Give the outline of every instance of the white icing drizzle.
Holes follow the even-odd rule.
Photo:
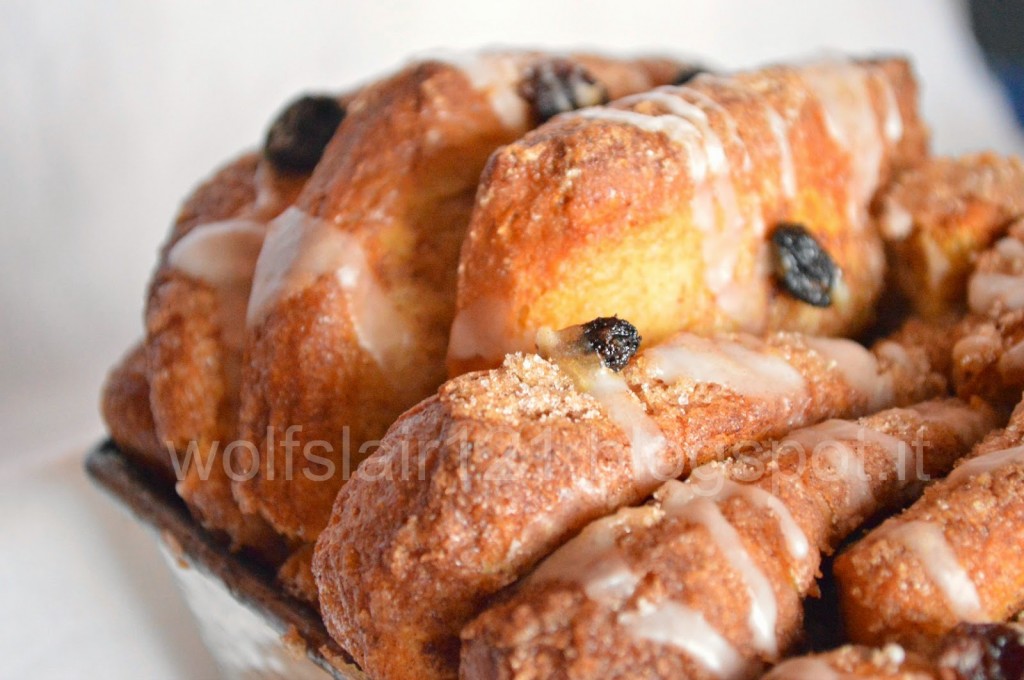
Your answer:
[[[949,274],[952,268],[952,263],[943,248],[934,239],[927,235],[923,235],[920,239],[920,245],[923,251],[928,277],[928,285],[932,287],[939,287]]]
[[[504,125],[511,130],[522,131],[527,130],[528,106],[517,90],[528,55],[523,54],[480,53],[439,50],[423,54],[421,58],[443,62],[461,70],[476,90],[487,97],[495,113]]]
[[[227,347],[240,351],[244,338],[246,310],[254,269],[263,243],[266,228],[263,223],[247,219],[234,219],[209,223],[196,226],[175,243],[167,255],[167,262],[174,269],[211,286],[217,295],[218,314],[221,337]]]
[[[807,557],[810,549],[807,536],[796,522],[789,509],[777,496],[755,485],[740,483],[728,478],[722,465],[707,464],[694,469],[683,484],[689,487],[697,486],[696,494],[717,502],[724,501],[733,497],[743,497],[750,505],[770,511],[776,520],[788,551],[793,558],[798,561]]]
[[[452,323],[448,348],[448,359],[461,360],[479,357],[490,362],[496,362],[507,353],[518,351],[529,351],[532,347],[532,339],[528,333],[516,333],[509,327],[512,315],[509,302],[493,295],[479,298],[457,312]]]
[[[761,325],[757,296],[752,294],[748,286],[737,285],[737,266],[741,249],[736,245],[745,241],[748,230],[760,235],[765,231],[758,200],[745,216],[740,208],[728,155],[721,137],[713,128],[705,108],[717,112],[728,126],[732,119],[725,110],[705,94],[689,87],[672,87],[668,86],[639,96],[662,105],[676,115],[692,122],[699,131],[704,144],[709,173],[706,182],[697,182],[694,186],[694,223],[703,232],[702,245],[705,283],[714,294],[718,307],[744,329],[758,330]],[[739,140],[748,166],[750,158],[745,146],[734,130],[734,136]],[[717,212],[706,210],[713,203],[717,206]],[[687,101],[684,96],[695,101]]]
[[[828,61],[799,69],[798,74],[821,104],[826,126],[831,137],[850,154],[854,188],[848,208],[848,215],[854,227],[867,224],[866,213],[867,206],[878,185],[885,148],[885,128],[890,127],[892,132],[896,132],[894,123],[879,122],[873,106],[866,68],[846,61]],[[888,79],[880,70],[875,77],[880,82]],[[902,136],[902,123],[899,131]],[[899,115],[897,107],[894,114]]]
[[[819,337],[807,337],[804,342],[812,349],[821,355],[842,374],[847,383],[856,391],[867,398],[867,411],[877,411],[891,403],[893,396],[892,376],[888,373],[880,374],[878,363],[874,355],[861,345],[851,340]]]
[[[830,420],[814,426],[795,431],[786,440],[798,444],[816,460],[820,457],[838,477],[848,489],[849,507],[850,512],[869,512],[877,505],[874,497],[871,478],[864,468],[864,444],[871,444],[879,447],[888,455],[893,465],[897,480],[904,486],[913,481],[913,462],[906,443],[896,437],[875,430],[855,422],[840,420]]]
[[[662,487],[661,506],[665,513],[705,526],[731,567],[739,574],[746,586],[751,603],[748,621],[757,648],[770,656],[777,655],[778,647],[775,629],[777,620],[777,602],[771,583],[750,556],[735,528],[726,520],[717,504],[711,500],[698,496],[694,487],[671,479]]]
[[[632,392],[622,376],[603,366],[592,373],[583,389],[600,403],[606,414],[627,437],[630,443],[633,459],[634,481],[641,487],[647,487],[652,481],[659,480],[662,472],[659,468],[661,454],[668,445],[667,440],[657,424],[646,412],[644,406],[636,395]]]
[[[952,484],[961,483],[967,479],[997,470],[1006,466],[1024,463],[1024,445],[988,453],[983,455],[970,458],[959,464],[947,478],[947,483]]]
[[[259,218],[259,222],[264,222],[272,218],[285,207],[283,199],[274,182],[273,171],[268,163],[260,161],[253,176],[257,191],[255,200],[252,207],[253,215]]]
[[[776,666],[771,672],[764,676],[764,680],[841,680],[844,676],[836,671],[825,659],[818,657],[803,657],[788,660]]]
[[[1003,309],[1008,311],[1024,309],[1024,275],[1006,274],[990,272],[978,272],[971,277],[968,288],[968,299],[970,308],[974,313],[985,314],[993,310],[997,303],[1001,303]]]
[[[795,431],[787,437],[786,443],[794,443],[802,446],[805,453],[811,457],[813,470],[820,471],[817,461],[821,460],[827,464],[831,474],[843,483],[848,493],[848,512],[865,512],[876,504],[870,479],[865,470],[861,446],[851,446],[846,442],[855,441],[863,443],[870,434],[880,434],[848,421],[830,420],[815,426]],[[894,452],[894,461],[899,453]]]
[[[628,532],[634,528],[648,525],[660,518],[660,513],[648,506],[637,508],[625,508],[612,515],[590,523],[576,536],[543,561],[528,578],[530,583],[540,583],[556,580],[567,581],[579,584],[590,599],[612,605],[629,597],[634,591],[641,577],[633,572],[617,550],[616,543],[618,536]]]
[[[738,200],[728,154],[720,136],[710,123],[708,111],[715,111],[743,151],[744,168],[750,168],[750,157],[735,121],[727,111],[706,94],[691,88],[666,86],[619,100],[618,106],[658,105],[668,114],[654,115],[619,108],[597,107],[578,111],[567,115],[628,124],[655,133],[665,134],[683,148],[694,191],[690,201],[693,225],[702,231],[702,252],[706,285],[712,292],[720,309],[743,329],[758,330],[763,324],[763,308],[747,286],[737,284],[736,270],[740,252],[736,244],[743,242],[748,231],[761,235],[765,229],[759,202],[754,200],[745,215]]]
[[[278,302],[297,294],[311,286],[324,275],[333,275],[348,298],[350,315],[360,344],[381,366],[392,367],[403,363],[412,345],[412,337],[405,321],[372,271],[359,240],[333,223],[313,217],[292,206],[271,222],[256,268],[248,309],[247,320],[250,327],[258,325]]]
[[[994,247],[1001,257],[1008,261],[1012,262],[1018,260],[1024,261],[1024,244],[1016,238],[1010,237],[1006,237],[999,240]]]
[[[914,224],[913,215],[899,202],[890,197],[884,201],[883,210],[879,225],[882,234],[887,240],[902,241],[912,233]]]
[[[766,107],[769,126],[777,144],[779,152],[780,185],[784,196],[791,200],[795,198],[798,192],[795,165],[793,160],[792,149],[789,139],[789,127],[782,115],[773,109]]]
[[[904,128],[902,117],[893,85],[883,71],[872,71],[875,81],[881,89],[885,110],[883,122],[883,133],[887,141],[891,143],[897,143],[903,138]]]
[[[597,120],[601,120],[633,126],[657,134],[662,134],[688,148],[692,148],[699,143],[696,128],[689,122],[671,114],[657,115],[650,115],[623,109],[600,106],[581,109],[561,115],[565,118],[576,117]],[[700,170],[699,156],[687,155],[691,164],[690,170],[695,180],[701,179],[701,175],[697,174]]]
[[[930,522],[922,521],[901,522],[897,520],[891,520],[879,530],[878,534],[905,547],[914,553],[925,572],[944,597],[952,612],[958,619],[966,621],[980,621],[985,617],[976,587],[969,574],[964,570],[952,548],[947,541],[942,527]]]
[[[667,383],[675,383],[685,378],[700,383],[718,384],[738,394],[752,397],[799,400],[805,396],[806,388],[803,376],[791,365],[781,357],[746,347],[737,342],[724,338],[707,339],[684,331],[644,353],[652,375]]]
[[[621,613],[618,618],[619,622],[634,637],[660,644],[673,646],[685,652],[713,675],[720,678],[731,678],[742,674],[748,663],[729,642],[711,627],[701,612],[672,601],[663,601],[656,604],[643,602],[637,612]]]

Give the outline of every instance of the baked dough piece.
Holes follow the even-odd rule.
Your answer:
[[[639,667],[647,678],[741,679],[756,677],[764,663],[776,662],[802,636],[803,598],[815,592],[823,552],[829,553],[867,518],[897,508],[920,487],[918,472],[931,476],[948,473],[954,462],[997,423],[993,410],[979,400],[971,407],[958,400],[941,400],[882,412],[856,421],[833,420],[789,433],[776,442],[732,460],[697,468],[685,482],[671,480],[658,489],[653,504],[625,509],[593,523],[544,561],[507,600],[489,609],[464,629],[460,677],[469,680],[530,677],[632,678]]]
[[[101,405],[102,415],[109,429],[111,437],[125,452],[151,471],[169,481],[175,479],[174,469],[168,450],[160,444],[157,437],[149,397],[150,390],[145,347],[141,342],[129,351],[117,366],[113,368],[103,389]]]
[[[938,653],[927,658],[906,650],[893,642],[880,649],[860,646],[846,646],[826,653],[794,658],[780,664],[765,676],[765,680],[823,680],[831,678],[886,680],[1017,680],[1024,676],[1024,625],[1012,624],[961,624],[942,639]]]
[[[900,59],[778,67],[723,77],[699,75],[683,87],[669,87],[563,116],[494,154],[484,174],[460,264],[458,302],[448,353],[450,375],[499,364],[507,352],[528,350],[538,327],[564,327],[593,317],[618,314],[632,321],[648,341],[659,341],[680,328],[698,332],[780,329],[849,336],[866,327],[885,276],[882,243],[867,213],[869,201],[894,170],[919,162],[926,152],[926,130],[918,116],[916,86],[908,64]],[[770,238],[779,223],[804,224],[842,272],[830,283],[831,306],[814,307],[779,289],[772,274]]]
[[[837,558],[834,567],[847,634],[855,642],[876,645],[891,641],[928,654],[940,638],[960,622],[993,622],[1006,620],[1024,607],[1024,404],[1017,407],[1007,428],[989,436],[944,479],[927,488],[923,497],[900,515],[888,520]]]
[[[905,650],[899,645],[891,644],[881,648],[848,645],[829,652],[793,658],[781,663],[764,676],[764,680],[823,680],[836,677],[852,680],[944,680],[936,667],[925,658]]]
[[[278,570],[277,578],[286,593],[317,608],[319,607],[316,586],[311,567],[313,556],[314,544],[306,544],[301,546],[286,559]]]
[[[281,533],[300,541],[313,542],[328,519],[336,491],[400,413],[434,391],[444,377],[444,360],[453,310],[457,260],[482,166],[493,149],[520,136],[534,121],[551,113],[553,93],[572,106],[654,86],[674,77],[680,66],[663,60],[614,60],[597,57],[557,58],[537,52],[513,52],[425,60],[362,89],[347,107],[348,115],[295,206],[274,221],[259,259],[248,311],[247,363],[243,374],[241,436],[258,446],[257,475],[235,483],[234,492],[245,511],[261,514]]]
[[[245,311],[255,263],[270,219],[292,202],[309,173],[281,172],[259,154],[246,154],[219,171],[186,201],[165,244],[151,285],[146,310],[146,348],[151,406],[158,439],[178,456],[178,492],[207,529],[226,534],[233,549],[249,546],[269,555],[281,552],[280,539],[257,514],[241,512],[231,493],[231,472],[242,475],[246,469],[236,441]]]
[[[931,158],[899,174],[878,198],[876,212],[892,265],[892,276],[902,293],[908,297],[915,311],[927,319],[963,312],[968,278],[978,254],[990,246],[1006,230],[1008,222],[1024,213],[1024,166],[1019,159],[990,153],[979,153],[956,158],[942,157]]]
[[[917,326],[876,346],[873,354],[852,341],[779,333],[760,339],[744,334],[704,338],[686,332],[643,352],[619,374],[584,361],[556,364],[531,354],[512,354],[500,369],[463,375],[444,384],[437,394],[404,414],[391,428],[377,451],[338,494],[331,522],[319,539],[313,565],[328,630],[371,676],[381,678],[447,678],[455,676],[460,628],[482,609],[488,597],[515,581],[580,527],[625,505],[641,501],[663,481],[748,444],[778,437],[795,427],[834,417],[846,417],[927,398],[945,392],[945,380],[933,371],[925,347],[949,350],[948,333]],[[571,339],[573,328],[556,335]]]
[[[968,314],[955,330],[959,339],[953,350],[953,378],[957,392],[963,396],[978,395],[1009,409],[1019,401],[1024,385],[1024,220],[1018,220],[1008,229],[1008,234],[980,256],[967,286]]]

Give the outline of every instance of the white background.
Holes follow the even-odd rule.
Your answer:
[[[155,253],[179,201],[197,181],[238,150],[258,144],[266,124],[281,104],[303,89],[335,90],[394,67],[416,52],[431,48],[507,44],[675,52],[728,68],[805,56],[823,48],[863,53],[894,51],[912,55],[924,86],[923,107],[942,153],[987,148],[1017,152],[1024,146],[971,41],[961,6],[952,0],[745,1],[631,0],[618,4],[579,0],[399,2],[166,0],[36,1],[10,0],[0,5],[0,434],[0,677],[207,677],[214,672],[146,537],[87,486],[78,471],[80,454],[102,431],[95,408],[104,371],[141,332],[142,295]]]

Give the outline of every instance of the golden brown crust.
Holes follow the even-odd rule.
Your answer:
[[[363,251],[374,287],[395,311],[405,329],[388,329],[395,337],[405,334],[406,346],[382,360],[359,331],[370,322],[332,273],[322,275],[311,285],[274,302],[265,319],[252,328],[247,345],[248,359],[243,378],[242,434],[259,445],[261,457],[258,476],[235,484],[235,494],[246,510],[260,513],[285,535],[313,542],[327,521],[338,488],[397,416],[433,391],[445,377],[444,360],[453,310],[457,261],[481,169],[493,149],[520,136],[524,129],[504,121],[488,93],[475,86],[467,72],[449,63],[435,60],[414,64],[396,75],[365,88],[350,104],[348,114],[296,206],[312,220],[325,223]],[[587,68],[615,94],[658,84],[668,71],[666,62],[655,60],[626,61],[587,57]],[[504,65],[503,80],[489,84],[492,91],[505,87],[511,95],[531,67],[551,58],[537,52],[490,56]],[[293,426],[302,426],[294,433],[296,457],[290,467],[279,442],[265,436],[270,427],[280,435]],[[315,442],[322,460],[312,461],[300,453]]]
[[[167,450],[161,445],[156,433],[149,397],[150,392],[145,347],[140,342],[124,356],[119,364],[112,369],[103,388],[101,410],[112,439],[129,455],[166,480],[171,481],[175,478],[174,469]]]
[[[988,152],[955,158],[939,157],[926,160],[902,173],[885,189],[876,202],[876,212],[883,235],[886,239],[894,279],[901,290],[911,301],[916,312],[927,318],[936,318],[965,310],[967,278],[979,253],[990,246],[1006,228],[1009,221],[1024,213],[1024,166],[1019,159]]]
[[[888,532],[912,522],[926,522],[939,528],[952,555],[973,584],[986,620],[1003,621],[1024,607],[1024,523],[1024,460],[973,476],[943,480],[927,488],[923,497],[898,517],[892,518],[844,553],[835,562],[834,571],[840,586],[840,595],[847,633],[854,642],[873,644],[895,641],[909,648],[930,652],[939,638],[960,622],[949,601],[925,568],[921,558]],[[1024,443],[1024,408],[1018,406],[1007,429],[993,433],[974,449],[969,459]]]
[[[903,649],[900,645],[891,643],[882,648],[849,645],[826,653],[790,659],[776,667],[764,680],[801,680],[830,677],[838,673],[844,678],[909,680],[1009,680],[1020,678],[1024,672],[1024,625],[1017,623],[990,623],[986,624],[961,624],[937,642],[935,653],[926,657]]]
[[[487,610],[463,630],[461,677],[470,680],[491,678],[569,677],[576,678],[629,677],[636,667],[649,668],[652,677],[718,678],[725,667],[727,677],[752,677],[763,663],[779,658],[759,645],[750,622],[753,601],[748,585],[712,529],[677,505],[695,489],[697,499],[712,500],[742,543],[743,549],[767,580],[776,611],[771,634],[783,654],[800,638],[803,616],[802,599],[812,592],[823,552],[830,552],[868,516],[900,506],[915,478],[901,475],[893,445],[903,441],[906,455],[915,450],[927,475],[946,473],[957,458],[996,423],[991,409],[979,402],[973,408],[954,400],[924,406],[922,411],[895,408],[858,421],[848,430],[836,429],[833,423],[784,436],[780,443],[802,442],[801,434],[812,436],[814,444],[842,442],[856,451],[870,488],[867,505],[854,496],[856,484],[834,470],[825,472],[821,460],[808,464],[807,451],[783,453],[771,446],[737,460],[709,466],[685,483],[670,482],[655,493],[656,502],[640,508],[630,508],[588,526],[583,532],[607,533],[614,547],[588,568],[564,560],[571,543],[544,563],[503,602]],[[728,654],[703,651],[723,667],[714,671],[680,645],[665,644],[634,633],[632,626],[665,603],[700,613],[707,625],[733,649]],[[716,496],[725,480],[776,496],[811,547],[800,559],[791,554],[779,516],[740,492]],[[636,588],[588,598],[588,587],[618,558],[623,560]],[[663,630],[690,625],[663,614],[658,621]],[[894,438],[880,443],[874,432]],[[961,430],[953,424],[962,418],[968,423]],[[690,640],[699,645],[702,638],[697,633]],[[684,629],[675,634],[686,640]],[[927,414],[936,408],[941,416]]]
[[[338,494],[331,523],[319,539],[314,564],[327,628],[369,673],[391,678],[452,677],[458,653],[457,631],[481,608],[487,597],[514,581],[579,527],[619,507],[641,500],[657,483],[638,479],[628,440],[592,396],[580,392],[558,367],[533,355],[512,355],[501,369],[464,375],[443,385],[438,394],[403,415],[390,429],[381,447]],[[681,473],[686,467],[725,456],[733,445],[780,436],[794,426],[866,411],[869,397],[849,383],[838,368],[795,334],[775,334],[765,342],[748,337],[737,340],[763,355],[784,358],[804,379],[806,393],[781,399],[741,395],[712,383],[682,379],[669,386],[655,378],[644,354],[622,372],[623,377],[670,443],[656,469]],[[885,402],[910,403],[944,390],[944,380],[932,373],[924,351],[909,346],[901,362],[880,361],[883,374],[892,376],[894,389]]]
[[[1024,290],[1024,221],[1018,220],[1011,225],[1006,236],[993,247],[979,255],[970,279],[970,311],[955,330],[958,340],[953,349],[953,380],[956,391],[962,396],[978,395],[1008,410],[1019,401],[1024,385],[1024,308],[1019,300],[1013,300],[1013,289]],[[986,286],[995,291],[1005,287],[1006,292],[995,296],[985,291]]]
[[[543,326],[559,328],[600,316],[620,315],[631,320],[645,337],[654,342],[681,328],[705,333],[717,330],[779,328],[841,335],[865,327],[879,291],[883,263],[880,239],[868,225],[859,230],[850,214],[866,209],[872,188],[855,176],[869,149],[847,150],[831,135],[821,100],[811,92],[800,69],[776,68],[723,78],[698,77],[689,87],[611,105],[611,121],[596,115],[560,117],[495,154],[485,169],[460,264],[458,309],[449,354],[450,375],[495,364],[506,351],[526,349],[532,332]],[[883,182],[892,170],[917,161],[925,154],[926,132],[916,113],[916,84],[905,61],[856,64],[825,76],[848,88],[864,77],[871,129],[880,136],[887,105],[896,107],[903,124],[899,142],[880,140],[877,182]],[[813,308],[780,292],[772,285],[765,233],[784,220],[804,223],[842,268],[844,280],[830,309]],[[643,125],[669,127],[670,106],[683,106],[680,96],[701,110],[711,128],[686,150],[670,137],[618,119],[624,111],[647,116]],[[723,146],[728,186],[698,177],[702,144],[714,145],[713,135]],[[719,243],[700,228],[704,199],[714,211],[714,192],[728,192],[735,194],[709,229]],[[731,257],[736,257],[725,283],[716,281]],[[728,225],[729,209],[742,216],[742,226]],[[783,167],[793,168],[791,196]],[[738,308],[731,316],[724,311],[726,297]],[[894,99],[888,99],[885,83],[890,82]]]
[[[800,680],[830,677],[830,673],[840,673],[842,678],[873,680],[947,680],[948,676],[942,676],[937,668],[925,658],[905,651],[896,644],[879,649],[850,645],[825,653],[790,659],[777,666],[765,676],[765,680]]]
[[[226,321],[241,323],[240,319],[225,317],[217,290],[211,284],[177,268],[170,258],[173,248],[185,236],[212,223],[239,217],[265,220],[291,202],[304,181],[304,176],[277,173],[258,154],[246,154],[223,168],[194,192],[181,210],[164,247],[150,289],[146,317],[146,348],[151,406],[159,440],[176,451],[184,469],[176,489],[202,524],[212,532],[225,534],[234,550],[248,545],[272,562],[281,551],[281,541],[267,523],[254,514],[241,512],[232,494],[231,472],[244,473],[244,467],[223,458],[223,452],[236,440],[239,398],[238,376],[242,359],[241,348],[229,342],[228,335],[239,329],[223,327]],[[274,195],[269,202],[261,193]]]
[[[318,595],[311,565],[313,557],[314,544],[305,544],[293,552],[284,562],[279,569],[277,575],[278,580],[286,593],[319,609]]]

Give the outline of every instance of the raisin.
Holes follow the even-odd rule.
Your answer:
[[[558,114],[584,107],[603,104],[609,101],[608,90],[599,82],[582,66],[569,60],[553,59],[541,63],[530,69],[519,86],[519,93],[530,105],[535,123],[539,125]]]
[[[310,172],[321,158],[326,147],[345,115],[345,109],[332,97],[306,95],[289,104],[277,117],[269,128],[264,145],[264,156],[279,170],[293,172]]]
[[[774,270],[776,277],[784,289],[795,298],[817,307],[827,307],[831,305],[831,290],[838,277],[839,270],[833,260],[816,239],[800,224],[783,223],[776,228],[771,237]]]
[[[1009,624],[976,624],[962,623],[944,638],[938,664],[940,668],[951,673],[956,680],[1019,680],[1024,677],[1024,626]],[[950,676],[944,673],[943,678]]]
[[[588,345],[588,349],[597,353],[605,366],[615,371],[620,371],[636,353],[642,339],[637,329],[628,321],[614,317],[599,317],[583,325],[583,340]]]
[[[672,85],[679,86],[687,84],[697,76],[703,73],[710,73],[707,69],[701,66],[686,66],[680,71],[676,78],[672,81]]]

